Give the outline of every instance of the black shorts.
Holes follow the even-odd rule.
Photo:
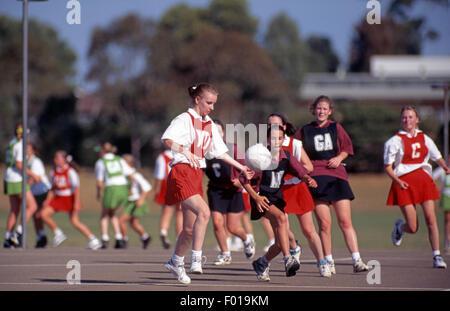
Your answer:
[[[326,201],[337,201],[346,199],[351,200],[355,198],[350,186],[347,181],[339,178],[330,176],[323,175],[321,176],[313,176],[319,186],[316,188],[309,188],[310,192],[314,199]]]
[[[270,201],[270,205],[274,205],[279,209],[284,212],[284,208],[286,205],[286,203],[282,197],[276,195],[272,195],[268,193],[259,193],[260,196],[264,196]],[[255,201],[251,198],[250,197],[251,209],[251,220],[259,220],[265,213],[265,209],[263,212],[259,212]]]
[[[43,207],[42,205],[45,200],[47,197],[48,192],[45,193],[40,195],[33,195],[35,199],[37,206],[38,210],[39,210]]]
[[[219,212],[223,214],[230,213],[239,213],[245,210],[245,208],[242,193],[238,192],[233,189],[224,189],[212,187],[208,187],[207,193],[210,210]]]

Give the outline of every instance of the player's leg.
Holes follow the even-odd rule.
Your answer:
[[[107,248],[107,245],[109,241],[108,227],[108,223],[109,213],[110,209],[106,207],[102,207],[101,215],[100,220],[100,224],[102,237],[102,241],[103,245],[102,248]]]
[[[315,200],[315,213],[318,224],[319,230],[319,235],[321,239],[323,250],[325,256],[332,254],[331,231],[332,218],[328,202],[317,200]]]
[[[400,208],[405,220],[405,223],[400,226],[401,231],[404,232],[412,234],[416,233],[418,230],[418,218],[416,208],[414,205],[410,204]]]
[[[273,230],[269,220],[265,217],[263,217],[260,219],[260,223],[264,230],[268,239],[268,243],[267,244],[264,248],[264,251],[267,252],[270,246],[274,244],[275,242],[275,238]]]
[[[126,213],[122,213],[119,217],[119,221],[120,227],[121,232],[125,240],[128,236],[128,228],[127,223],[129,220],[131,225],[131,219],[132,217]]]
[[[445,220],[445,250],[447,255],[450,255],[450,211],[446,211],[444,212]]]
[[[242,225],[242,215],[244,211],[236,213],[230,212],[226,214],[226,223],[228,231],[238,237],[244,244],[244,253],[247,259],[253,258],[255,251],[255,244],[252,236],[248,235],[245,231]]]
[[[162,205],[161,215],[160,222],[160,237],[163,247],[166,249],[170,248],[170,243],[168,239],[168,233],[170,226],[170,224],[174,210],[177,206]]]
[[[214,233],[220,249],[222,253],[224,252],[228,252],[230,251],[227,244],[227,233],[225,229],[225,218],[224,214],[218,211],[212,211],[211,214],[213,222]]]
[[[18,220],[18,216],[20,212],[20,208],[21,202],[20,195],[9,195],[10,209],[6,225],[6,236],[4,244],[4,248],[8,248],[20,246],[14,234],[14,230],[16,223]]]
[[[180,204],[175,206],[175,224],[176,236],[178,237],[181,232],[183,228],[183,213],[181,207],[181,205]]]
[[[429,200],[421,203],[424,213],[425,221],[428,229],[429,239],[431,245],[433,256],[433,264],[434,268],[446,268],[447,266],[441,255],[440,251],[439,240],[439,233],[438,226],[435,213],[434,200]]]

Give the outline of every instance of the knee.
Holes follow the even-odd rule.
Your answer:
[[[227,223],[227,228],[230,233],[235,234],[237,233],[239,226],[238,226],[235,224]]]
[[[210,212],[209,208],[205,208],[201,210],[200,210],[197,216],[200,221],[208,223],[210,216]]]
[[[410,222],[406,223],[406,225],[408,228],[411,234],[412,233],[416,233],[418,230],[418,222],[416,221],[414,222]]]
[[[351,220],[342,220],[340,221],[339,222],[339,227],[340,227],[342,231],[352,230],[353,228],[353,226]]]
[[[276,216],[276,220],[279,226],[285,226],[287,225],[287,221],[286,217],[282,212],[281,214]]]
[[[331,220],[321,220],[319,221],[318,222],[318,226],[320,231],[323,232],[331,232]]]

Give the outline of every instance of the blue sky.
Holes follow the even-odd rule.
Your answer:
[[[66,21],[66,16],[69,10],[65,7],[68,0],[50,0],[46,2],[40,2],[30,3],[29,16],[51,25],[59,31],[61,37],[76,51],[78,58],[76,67],[77,73],[76,81],[80,86],[87,87],[84,77],[87,71],[88,63],[86,56],[89,45],[91,32],[95,27],[108,25],[114,19],[131,12],[135,12],[143,16],[157,19],[169,8],[176,4],[183,2],[191,6],[203,7],[209,4],[210,0],[189,0],[185,1],[173,0],[78,0],[81,4],[81,25],[69,25]],[[366,6],[367,0],[248,0],[251,14],[260,20],[258,37],[262,36],[271,18],[278,13],[284,11],[297,22],[302,37],[307,37],[312,34],[324,35],[329,37],[341,61],[346,65],[348,54],[349,46],[353,33],[353,28],[368,12]],[[428,55],[450,55],[450,36],[447,32],[450,28],[450,8],[445,8],[426,3],[426,0],[414,7],[413,14],[418,15],[425,15],[427,19],[427,24],[437,30],[441,35],[439,39],[433,42],[429,42],[424,45],[423,54]],[[0,14],[5,14],[20,19],[22,15],[22,3],[15,0],[1,0]],[[381,6],[384,10],[390,1],[381,0]]]

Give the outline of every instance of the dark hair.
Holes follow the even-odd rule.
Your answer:
[[[224,124],[218,119],[213,119],[212,121],[217,125],[221,126],[224,131],[225,129]]]
[[[72,167],[76,172],[78,172],[80,171],[80,167],[77,163],[73,161],[73,159],[72,155],[68,154],[66,151],[62,150],[57,150],[55,153],[55,154],[60,153],[65,159],[68,165]]]
[[[269,139],[273,130],[277,130],[282,131],[283,135],[284,134],[286,133],[283,127],[278,124],[275,124],[268,126],[267,131],[267,136]]]
[[[205,93],[203,92],[210,92],[217,95],[219,94],[217,90],[210,84],[203,82],[201,83],[199,83],[188,88],[189,96],[194,100],[196,97],[201,95]]]
[[[319,103],[323,101],[327,102],[329,105],[330,110],[334,111],[334,104],[330,97],[323,95],[319,95],[310,106],[310,110],[313,115],[315,110],[318,104]]]
[[[291,137],[296,133],[296,129],[294,125],[292,123],[288,122],[286,117],[283,114],[277,112],[270,114],[267,118],[267,124],[269,124],[269,121],[270,117],[279,117],[282,121],[282,125],[285,126],[286,126],[286,130],[284,131],[287,136]]]
[[[117,150],[117,147],[116,147],[109,142],[104,142],[101,147],[102,151],[106,153],[111,153],[115,154]]]
[[[29,145],[32,149],[35,156],[39,157],[39,152],[37,148],[36,143],[32,142],[28,142],[27,145]]]

